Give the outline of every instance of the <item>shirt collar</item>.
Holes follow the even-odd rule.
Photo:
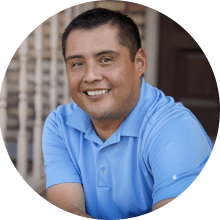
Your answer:
[[[90,118],[81,108],[76,105],[75,109],[72,112],[72,113],[67,116],[67,120],[66,124],[76,129],[85,133],[90,128],[92,123]]]
[[[138,137],[141,126],[148,109],[149,109],[151,101],[149,101],[153,99],[153,91],[151,86],[147,84],[146,83],[143,77],[142,78],[141,90],[139,99],[135,107],[130,114],[129,114],[120,127],[120,135],[123,136],[129,136]],[[72,113],[71,113],[67,116],[67,120],[66,124],[76,129],[85,133],[90,129],[91,129],[92,122],[90,118],[82,109],[77,106],[76,106]]]

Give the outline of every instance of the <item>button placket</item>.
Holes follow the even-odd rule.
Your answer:
[[[97,163],[98,167],[97,172],[97,186],[100,187],[109,187],[109,174],[108,169],[109,169],[107,157],[106,152],[106,146],[103,146],[99,151],[98,159]]]

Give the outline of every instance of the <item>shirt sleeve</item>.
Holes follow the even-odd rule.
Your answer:
[[[48,117],[45,122],[43,131],[42,144],[43,153],[45,169],[46,177],[46,189],[52,186],[57,184],[69,182],[73,182],[82,183],[78,170],[75,163],[71,159],[67,149],[61,136],[58,129],[59,123],[57,117],[55,109]]]
[[[153,197],[153,205],[165,199],[179,196],[183,191],[187,189],[199,174],[205,165],[210,155],[212,148],[211,142],[204,130],[196,118],[190,112],[183,110],[170,113],[169,115],[157,123],[154,128],[151,137],[151,147],[149,153],[149,163],[151,168],[151,172],[154,181],[152,199]]]

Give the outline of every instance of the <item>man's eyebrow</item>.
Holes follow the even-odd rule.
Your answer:
[[[82,55],[70,55],[72,56],[68,56],[65,60],[67,62],[69,60],[73,59],[84,58],[84,56]]]
[[[119,55],[119,52],[117,52],[113,50],[104,50],[100,52],[99,52],[94,55],[96,57],[98,57],[102,55],[109,54],[114,54]],[[82,55],[72,55],[68,56],[65,60],[67,63],[68,60],[75,59],[84,58],[84,56]]]
[[[117,52],[113,50],[105,50],[100,52],[99,52],[95,54],[95,58],[96,57],[107,54],[114,54],[119,55],[119,52]]]

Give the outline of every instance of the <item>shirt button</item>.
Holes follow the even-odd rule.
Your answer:
[[[100,151],[105,152],[105,148],[104,148]]]
[[[106,169],[104,168],[103,167],[100,171],[101,174],[105,174],[106,173]]]

